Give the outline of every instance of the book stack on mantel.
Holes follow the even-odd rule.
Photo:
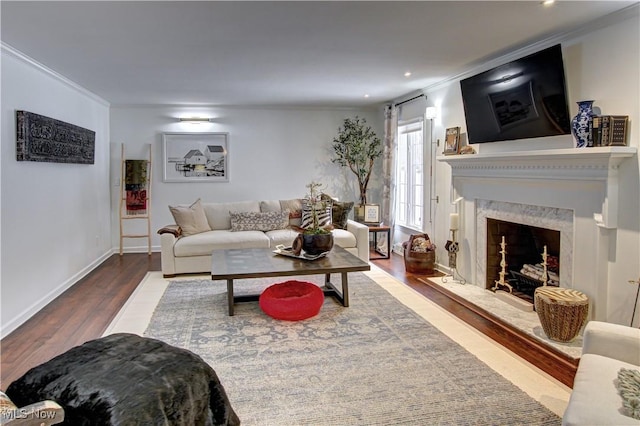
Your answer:
[[[627,146],[627,140],[628,116],[624,115],[594,115],[592,122],[592,137],[589,146],[597,147],[598,146]]]

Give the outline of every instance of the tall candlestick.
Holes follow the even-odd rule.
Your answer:
[[[450,230],[458,230],[459,222],[459,214],[457,213],[451,213],[450,216]]]
[[[495,291],[499,290],[500,286],[508,287],[509,293],[512,293],[513,287],[505,280],[507,263],[506,262],[506,247],[505,236],[502,236],[500,246],[501,250],[499,252],[501,255],[501,260],[500,262],[501,270],[499,273],[499,280],[495,280],[495,286],[491,289]]]

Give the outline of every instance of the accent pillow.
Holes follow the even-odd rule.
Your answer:
[[[285,211],[271,212],[230,212],[231,220],[231,231],[268,231],[280,229],[285,229],[289,224],[289,210],[283,210]]]
[[[197,199],[191,206],[168,206],[171,212],[177,225],[182,229],[182,235],[187,236],[211,230],[201,204],[201,200]]]
[[[289,210],[290,212],[289,219],[296,219],[302,217],[302,213],[303,199],[291,199],[289,200],[279,200],[280,204],[281,210]]]
[[[326,208],[322,211],[318,211],[318,226],[321,227],[331,224],[332,220],[332,201],[324,201]],[[303,202],[302,213],[302,222],[301,227],[305,229],[310,229],[313,225],[312,209],[310,205],[305,201]]]
[[[341,229],[346,229],[348,217],[350,212],[354,205],[354,202],[346,202],[332,201],[332,222],[335,227]]]
[[[626,415],[640,420],[640,370],[621,368],[618,373],[618,378],[617,389],[623,401],[623,405]]]

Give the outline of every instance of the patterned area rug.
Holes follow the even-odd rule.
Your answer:
[[[215,369],[244,425],[392,425],[397,424],[560,425],[560,418],[527,395],[401,303],[364,274],[351,274],[349,283],[351,306],[346,309],[328,297],[319,315],[301,322],[287,322],[274,320],[264,314],[255,302],[236,305],[236,316],[228,317],[226,307],[226,284],[221,281],[196,280],[171,282],[156,309],[145,334],[197,353]],[[240,280],[235,287],[250,292],[259,291],[275,280]]]

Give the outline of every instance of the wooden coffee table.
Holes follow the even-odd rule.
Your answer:
[[[325,257],[314,260],[303,260],[280,255],[273,253],[273,249],[240,249],[214,250],[212,254],[212,280],[227,280],[228,310],[230,316],[234,315],[234,304],[239,302],[256,301],[260,298],[258,294],[234,296],[234,279],[240,279],[308,275],[325,275],[324,293],[335,298],[345,307],[349,307],[348,282],[347,276],[348,272],[369,271],[371,265],[337,245]],[[330,274],[340,273],[342,281],[341,292],[336,286],[330,282]]]

